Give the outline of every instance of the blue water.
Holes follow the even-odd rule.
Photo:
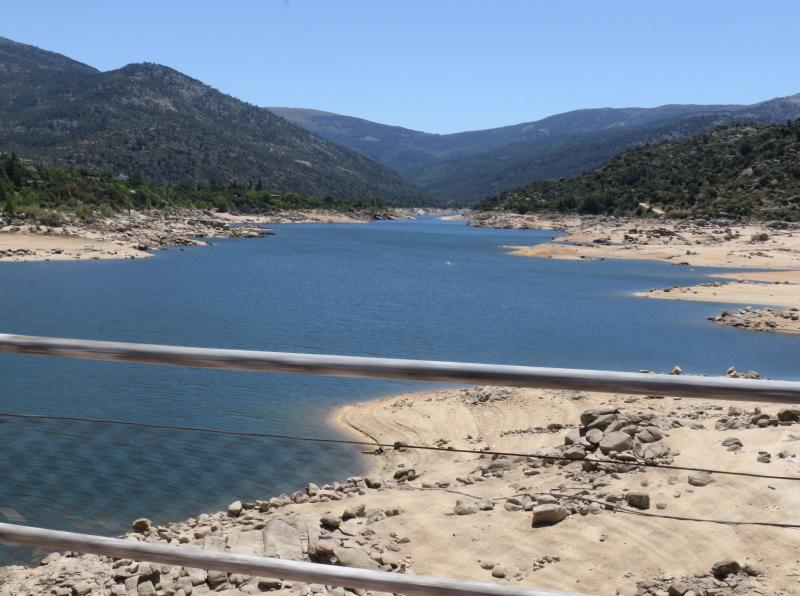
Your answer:
[[[637,299],[630,293],[656,286],[698,283],[711,271],[643,261],[550,261],[508,256],[498,245],[541,242],[554,237],[552,232],[475,229],[427,218],[360,225],[309,225],[275,226],[278,235],[264,239],[215,241],[215,247],[164,251],[146,260],[0,264],[0,330],[13,333],[203,346],[628,370],[667,370],[678,363],[688,372],[719,374],[732,365],[782,379],[799,379],[800,337],[735,330],[705,320],[725,307],[715,304]],[[117,533],[142,514],[156,520],[178,519],[223,507],[236,498],[257,499],[299,488],[310,480],[323,482],[358,473],[364,464],[355,449],[92,425],[78,422],[34,422],[0,417],[0,514],[9,520],[43,526]],[[339,404],[424,387],[418,384],[385,381],[245,373],[0,355],[0,411],[110,418],[255,431],[336,436],[325,420]]]

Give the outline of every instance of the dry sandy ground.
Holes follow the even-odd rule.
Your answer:
[[[452,488],[477,497],[499,499],[496,509],[462,517],[450,514],[458,495],[441,490],[407,491],[399,502],[406,511],[404,532],[413,538],[407,551],[413,556],[415,572],[491,581],[491,577],[479,562],[501,562],[521,584],[551,589],[585,591],[603,594],[633,593],[636,581],[661,577],[682,577],[707,572],[715,561],[727,558],[754,562],[768,570],[759,594],[793,594],[798,589],[800,530],[662,519],[604,511],[597,515],[574,515],[551,527],[532,528],[529,512],[504,511],[501,498],[524,492],[574,492],[582,488],[596,495],[597,490],[567,476],[576,465],[547,467],[538,475],[527,477],[519,470],[466,487],[455,479],[466,476],[482,461],[471,455],[410,451],[402,454],[395,451],[374,463],[375,470],[389,474],[401,462],[416,469],[424,483],[450,482]],[[419,444],[443,444],[459,448],[490,447],[495,450],[529,453],[538,448],[563,442],[563,433],[505,434],[518,428],[545,427],[551,423],[576,424],[582,410],[606,404],[633,411],[674,412],[689,417],[724,414],[713,405],[688,400],[658,399],[535,390],[508,390],[508,396],[477,405],[466,403],[464,391],[452,390],[401,396],[346,407],[339,416],[340,422],[382,442],[402,441]],[[793,482],[717,475],[714,482],[702,488],[687,485],[687,472],[650,469],[611,477],[606,491],[644,490],[667,507],[654,513],[722,520],[752,520],[800,523],[800,495]],[[797,459],[774,459],[768,464],[755,462],[758,451],[793,450],[791,426],[721,432],[714,430],[714,419],[705,419],[705,431],[683,427],[670,431],[666,443],[681,450],[675,465],[798,476]],[[744,450],[735,455],[719,444],[723,438],[735,435],[744,442]],[[559,560],[533,572],[532,562],[544,556],[557,556]]]
[[[578,260],[621,259],[659,260],[683,266],[695,266],[739,269],[744,271],[713,275],[730,281],[718,284],[701,284],[689,287],[657,288],[636,294],[642,297],[772,306],[787,308],[800,308],[800,228],[775,229],[759,224],[748,224],[728,227],[671,220],[630,220],[614,218],[551,218],[531,215],[493,214],[490,218],[473,220],[475,225],[490,225],[494,227],[528,227],[538,229],[561,229],[566,233],[556,241],[530,246],[508,246],[510,254],[534,258]],[[773,331],[785,331],[784,325],[778,325]]]
[[[128,243],[60,235],[28,233],[0,233],[0,261],[84,260],[117,258],[118,259],[147,257],[149,253],[136,249]]]

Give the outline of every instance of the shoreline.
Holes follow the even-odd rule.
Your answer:
[[[800,225],[749,223],[740,224],[681,221],[661,219],[630,219],[594,217],[525,215],[493,213],[489,214],[471,214],[468,218],[469,225],[519,229],[559,229],[565,233],[556,240],[531,246],[502,246],[510,255],[544,259],[583,260],[625,259],[658,261],[680,266],[726,268],[736,271],[708,274],[723,281],[665,288],[655,288],[634,293],[636,297],[662,299],[687,300],[753,306],[757,305],[781,308],[784,316],[775,316],[766,309],[752,309],[746,326],[727,316],[714,317],[715,322],[743,328],[779,332],[796,333],[791,313],[800,308]]]
[[[793,589],[792,563],[800,549],[792,530],[698,522],[633,515],[613,508],[637,511],[632,502],[653,514],[782,522],[800,503],[800,498],[785,484],[743,477],[714,475],[710,485],[692,485],[687,472],[589,464],[591,444],[584,441],[586,425],[605,413],[634,429],[634,449],[650,449],[657,462],[770,474],[792,474],[799,461],[792,455],[777,457],[779,451],[793,448],[784,437],[800,427],[800,415],[780,424],[776,405],[759,414],[758,404],[739,404],[729,411],[718,402],[584,392],[470,386],[401,394],[340,406],[331,412],[330,421],[339,430],[360,439],[470,449],[471,453],[390,449],[369,455],[368,474],[321,486],[312,483],[292,493],[250,503],[235,501],[227,510],[156,526],[141,518],[127,539],[174,545],[182,544],[253,554],[546,589],[632,595],[646,585],[666,590],[672,582],[713,582],[711,567],[721,559],[734,559],[754,573],[737,573],[732,585],[772,593]],[[84,594],[130,595],[130,588],[156,594],[206,594],[217,590],[229,595],[267,591],[277,594],[325,593],[303,584],[122,561],[89,555],[51,554],[37,567],[0,567],[0,594],[37,593],[58,589]],[[564,517],[544,527],[530,525],[541,509]],[[481,452],[485,448],[538,456],[492,456]],[[743,445],[733,450],[720,443],[734,434]],[[559,464],[546,456],[575,458]],[[652,536],[670,536],[653,547]],[[773,454],[768,463],[760,463],[764,452]],[[632,499],[632,495],[646,495],[647,502]]]
[[[146,258],[152,256],[152,251],[169,249],[182,246],[208,246],[206,239],[221,238],[257,238],[274,234],[272,230],[261,227],[265,224],[362,224],[381,219],[397,219],[412,218],[420,214],[420,210],[398,208],[375,214],[359,212],[351,213],[317,210],[295,210],[269,214],[233,214],[194,209],[142,212],[132,211],[97,220],[90,223],[75,221],[54,225],[20,222],[3,225],[0,219],[0,262],[25,262]]]

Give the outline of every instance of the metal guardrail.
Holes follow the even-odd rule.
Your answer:
[[[172,546],[6,524],[0,523],[0,541],[56,550],[64,550],[202,569],[210,569],[259,577],[275,577],[304,582],[418,595],[549,596],[582,596],[576,593],[568,593],[477,582],[466,582],[443,578],[369,570],[214,551],[185,546]]]
[[[800,382],[744,379],[538,367],[329,355],[202,348],[0,334],[0,352],[7,352],[86,359],[251,371],[313,374],[317,375],[363,377],[574,390],[637,394],[658,394],[682,397],[725,400],[759,401],[779,403],[800,403]]]
[[[552,368],[272,352],[200,348],[0,334],[0,352],[126,362],[251,371],[382,378],[640,394],[661,394],[693,398],[794,403],[800,402],[800,382],[703,377]],[[6,524],[0,524],[0,541],[44,548],[63,549],[109,556],[300,581],[421,595],[454,595],[555,596],[569,593],[360,569],[210,551]]]

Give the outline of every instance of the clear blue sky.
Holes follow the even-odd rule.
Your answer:
[[[576,108],[611,106],[652,106],[668,103],[747,103],[800,92],[799,45],[800,1],[685,0],[588,1],[482,0],[139,0],[123,2],[92,0],[27,0],[3,3],[0,35],[56,51],[107,71],[131,62],[148,61],[166,64],[240,98],[261,106],[312,107],[433,132],[452,132],[528,121]]]

